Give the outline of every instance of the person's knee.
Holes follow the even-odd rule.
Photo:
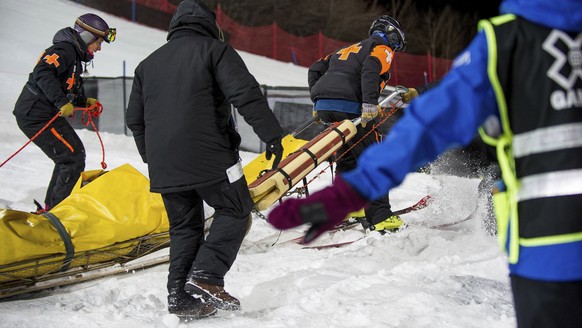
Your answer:
[[[67,168],[72,171],[82,171],[85,169],[85,165],[86,157],[84,150],[83,152],[77,152],[69,154],[62,159],[59,164]]]
[[[82,155],[78,155],[71,158],[71,161],[65,163],[66,168],[67,167],[66,171],[78,176],[80,173],[84,171],[85,167],[85,158],[84,154]]]

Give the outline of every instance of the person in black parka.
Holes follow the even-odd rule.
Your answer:
[[[283,130],[268,105],[259,85],[235,50],[223,41],[222,33],[215,21],[215,14],[199,0],[185,0],[179,4],[170,24],[168,42],[155,51],[139,64],[136,70],[126,116],[128,126],[133,133],[139,153],[148,166],[152,192],[161,193],[170,222],[170,262],[168,280],[168,309],[170,313],[192,317],[201,317],[214,314],[216,309],[237,310],[240,306],[239,301],[224,290],[224,277],[234,261],[247,229],[253,204],[241,167],[238,150],[241,138],[235,129],[231,115],[231,104],[235,107],[258,136],[267,146],[267,160],[274,154],[276,167],[282,156],[283,149],[281,142]],[[204,239],[204,214],[203,201],[215,209],[214,218],[208,236]]]
[[[68,121],[64,118],[72,115],[75,107],[88,107],[97,103],[97,98],[86,98],[81,75],[83,71],[83,64],[93,60],[95,52],[100,51],[102,42],[109,43],[115,41],[116,29],[111,27],[100,17],[91,13],[79,16],[76,20],[73,28],[69,27],[59,30],[53,37],[53,45],[42,53],[20,95],[17,101],[13,112],[19,127],[28,138],[32,138],[60,112],[60,116],[44,131],[36,137],[33,141],[55,164],[51,179],[46,194],[44,207],[38,206],[37,213],[45,212],[58,204],[69,195],[85,167],[85,150],[82,142]]]

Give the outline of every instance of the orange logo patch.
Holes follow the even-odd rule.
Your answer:
[[[371,56],[377,58],[381,66],[381,70],[380,74],[383,74],[389,71],[394,55],[393,51],[388,47],[383,45],[377,45],[373,50],[371,54]]]
[[[59,56],[55,53],[55,54],[48,56],[50,55],[47,55],[43,58],[47,64],[51,65],[51,64],[55,66],[55,67],[59,67],[60,65],[59,61],[58,63]]]
[[[347,60],[350,54],[353,53],[358,53],[361,49],[360,43],[352,45],[350,47],[344,48],[338,51],[337,54],[340,54],[339,60]]]
[[[67,90],[71,90],[74,85],[75,81],[74,71],[71,76],[71,77],[68,78],[66,82],[68,85]]]

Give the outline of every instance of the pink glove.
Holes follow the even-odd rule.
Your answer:
[[[357,211],[367,205],[367,201],[363,198],[349,185],[338,175],[332,186],[327,187],[303,199],[287,199],[280,205],[272,210],[267,221],[276,228],[285,230],[291,228],[307,223],[311,223],[311,227],[304,236],[303,243],[309,243],[315,239],[324,232],[331,229],[335,226],[343,221],[350,212]]]

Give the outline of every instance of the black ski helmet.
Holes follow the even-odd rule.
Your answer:
[[[385,34],[386,38],[390,44],[394,51],[406,51],[407,43],[405,37],[404,32],[399,22],[395,19],[387,15],[382,15],[375,20],[371,25],[369,31],[369,35],[372,35],[374,31],[378,31]]]
[[[88,45],[97,40],[100,36],[105,42],[109,43],[115,40],[116,34],[116,28],[110,28],[106,22],[102,18],[97,15],[91,13],[87,13],[78,17],[74,25],[74,29],[79,35],[84,42]]]

